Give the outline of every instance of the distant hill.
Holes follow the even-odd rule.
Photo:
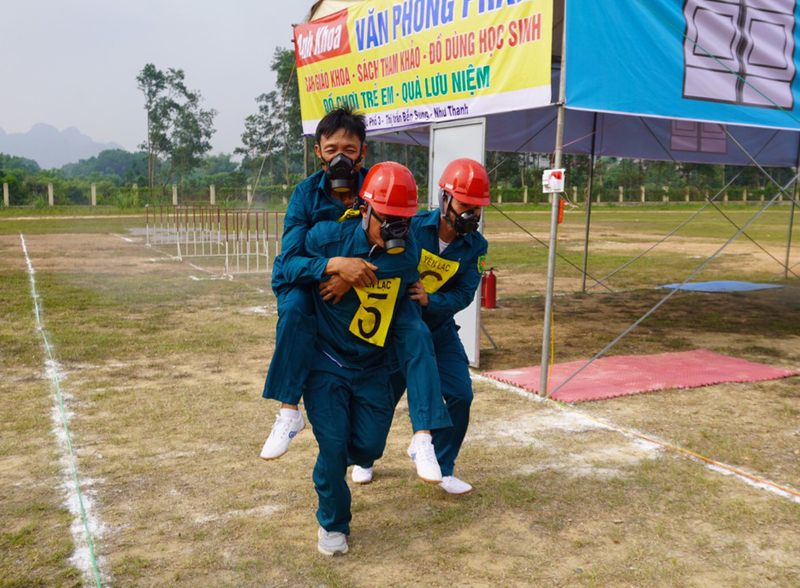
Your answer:
[[[27,133],[7,133],[0,127],[0,153],[23,157],[35,160],[42,169],[59,168],[68,163],[72,163],[98,155],[102,151],[112,149],[124,149],[120,145],[113,143],[97,143],[74,127],[70,127],[60,131],[53,126],[37,122]]]

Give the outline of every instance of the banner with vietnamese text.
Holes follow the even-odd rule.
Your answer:
[[[368,131],[387,130],[543,106],[550,104],[552,11],[552,0],[370,0],[293,29],[304,134],[311,135],[325,113],[343,104],[349,104],[366,115]]]

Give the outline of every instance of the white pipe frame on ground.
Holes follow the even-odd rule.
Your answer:
[[[216,206],[156,205],[146,207],[146,245],[150,247],[162,245],[175,245],[177,259],[192,258],[224,258],[224,274],[271,272],[271,261],[280,254],[281,236],[281,217],[286,213],[274,211],[255,211],[247,209],[225,209]]]

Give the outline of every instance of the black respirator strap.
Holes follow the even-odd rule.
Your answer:
[[[442,189],[440,192],[440,209],[445,206],[444,214],[442,215],[446,222],[459,236],[463,236],[478,229],[476,228],[470,231],[463,231],[463,227],[462,223],[471,221],[479,216],[473,212],[472,218],[465,218],[463,215],[468,213],[457,214],[453,211],[456,218],[454,222],[449,215],[452,210],[452,202],[454,198],[451,194]]]
[[[371,218],[372,216],[372,209],[371,205],[367,204],[367,214],[362,217],[362,229],[366,232],[368,232]]]
[[[344,155],[344,157],[348,157],[343,154],[337,153],[334,157],[327,161],[322,157],[319,158],[320,165],[324,167],[329,166],[332,161],[339,155]],[[354,167],[363,161],[363,144],[358,157],[356,160],[351,160]]]
[[[444,213],[442,215],[448,225],[455,230],[454,224],[450,217],[450,214],[453,197],[452,195],[443,189],[440,189],[440,209],[444,206]]]

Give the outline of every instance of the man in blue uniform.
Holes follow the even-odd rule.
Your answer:
[[[276,460],[287,451],[291,441],[306,425],[298,405],[311,364],[308,360],[308,350],[313,349],[318,331],[311,290],[327,276],[334,277],[348,287],[367,287],[376,284],[376,266],[364,257],[335,255],[319,256],[306,250],[305,239],[311,228],[320,222],[336,220],[351,225],[350,217],[361,217],[361,213],[354,206],[365,175],[360,163],[366,152],[364,119],[347,108],[340,108],[326,115],[317,126],[315,151],[325,168],[298,185],[293,194],[286,214],[281,254],[273,266],[272,286],[278,300],[279,317],[276,335],[276,344],[262,396],[282,402],[280,412],[261,451],[261,459]],[[419,442],[418,435],[430,435],[431,429],[451,426],[439,395],[426,379],[425,369],[418,368],[426,359],[420,355],[431,336],[420,321],[418,333],[408,335],[427,339],[411,347],[409,362],[409,407],[415,434],[413,441]],[[429,453],[422,451],[419,458],[413,457],[419,477],[430,483],[441,482],[441,471],[435,460],[424,459]]]
[[[482,207],[490,205],[488,176],[484,167],[476,161],[464,158],[450,162],[439,181],[440,193],[439,209],[419,213],[412,221],[411,233],[421,249],[419,267],[420,279],[409,288],[410,296],[421,305],[423,318],[433,337],[441,389],[453,427],[433,432],[433,442],[443,478],[440,487],[448,493],[463,494],[472,491],[472,486],[453,476],[455,462],[467,430],[473,393],[466,354],[457,333],[458,328],[453,316],[471,304],[480,281],[488,243],[478,231]],[[352,473],[353,482],[368,483],[373,479],[372,462],[358,462]],[[405,392],[407,372],[396,368],[391,377],[396,404]]]
[[[347,465],[378,459],[383,452],[395,405],[389,381],[389,341],[403,365],[407,365],[409,388],[427,386],[434,396],[440,390],[431,338],[419,336],[424,327],[419,306],[408,297],[407,289],[418,280],[419,249],[409,234],[410,222],[417,209],[416,184],[410,171],[400,164],[388,162],[375,165],[365,179],[362,190],[361,224],[320,222],[306,235],[307,254],[321,258],[354,257],[367,260],[376,268],[374,285],[350,289],[335,301],[325,300],[324,292],[317,292],[313,298],[318,327],[316,346],[312,353],[307,349],[303,359],[312,366],[304,388],[305,407],[320,449],[313,475],[318,498],[318,550],[327,556],[347,553],[346,537],[349,533],[351,495],[346,482]],[[413,459],[435,462],[435,453],[428,433],[415,434],[409,452]],[[439,413],[425,415],[431,429],[450,425],[447,412],[439,396]]]
[[[313,308],[311,288],[297,283],[302,278],[319,282],[325,275],[337,275],[353,286],[366,286],[375,283],[375,266],[361,258],[311,258],[305,251],[305,236],[316,223],[327,220],[338,220],[349,212],[359,216],[353,208],[366,171],[360,165],[367,151],[364,117],[347,108],[339,108],[326,115],[316,128],[315,151],[324,168],[297,185],[291,197],[285,218],[281,253],[275,261],[272,274],[272,286],[278,300],[278,319],[275,349],[266,379],[263,397],[281,402],[280,413],[262,450],[261,457],[266,460],[276,459],[287,451],[291,439],[306,426],[298,405],[302,392],[302,388],[309,370],[306,354],[313,347],[317,328]]]

